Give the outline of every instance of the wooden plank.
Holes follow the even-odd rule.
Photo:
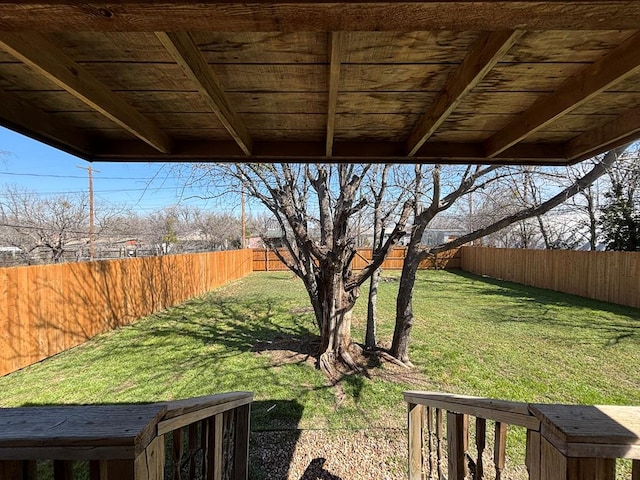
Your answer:
[[[144,479],[144,477],[137,477],[134,462],[133,460],[104,460],[100,462],[100,468],[101,480],[137,480]]]
[[[542,98],[521,115],[511,124],[495,134],[485,144],[487,157],[493,157],[518,142],[579,106],[608,88],[640,70],[640,34],[636,34],[617,47],[601,59],[586,68],[579,74],[569,78],[551,96]]]
[[[496,422],[495,426],[494,447],[494,454],[493,459],[496,472],[496,480],[501,480],[503,470],[505,466],[506,458],[506,448],[507,428],[507,424],[500,422]]]
[[[227,411],[247,405],[251,402],[251,398],[239,398],[234,400],[229,401],[179,415],[166,418],[159,422],[158,427],[158,434],[164,434],[183,427],[190,424],[218,414]]]
[[[468,49],[477,39],[477,31],[458,31],[434,30],[425,30],[420,31],[354,31],[345,33],[346,43],[344,54],[344,62],[351,64],[399,64],[418,63],[422,64],[437,63],[446,63],[457,64],[461,63]]]
[[[54,460],[53,464],[54,480],[73,480],[73,465],[71,461],[65,460]]]
[[[477,452],[476,469],[475,480],[483,480],[484,476],[484,462],[483,455],[486,445],[486,419],[477,417],[476,420],[476,446]]]
[[[437,476],[438,480],[443,479],[443,426],[443,410],[438,408],[435,409],[436,419],[436,454],[437,472]]]
[[[158,436],[149,444],[145,450],[136,457],[134,464],[135,480],[164,480],[165,450],[165,436]]]
[[[567,458],[567,478],[571,480],[616,480],[615,458]]]
[[[233,459],[233,467],[232,474],[233,478],[240,480],[248,478],[249,446],[250,422],[250,404],[246,404],[239,407],[235,410],[235,420],[234,424],[235,428],[234,436]]]
[[[193,37],[204,56],[210,64],[229,63],[293,64],[316,64],[325,63],[327,58],[326,48],[328,32],[304,32],[300,31],[278,32],[242,32],[216,31],[192,32]]]
[[[344,44],[344,34],[341,32],[331,32],[329,39],[329,60],[328,97],[327,124],[326,133],[326,157],[332,157],[336,118],[336,113],[339,85],[340,80],[341,58],[343,54]]]
[[[150,62],[167,63],[172,62],[172,58],[155,36],[153,32],[104,32],[98,35],[94,32],[83,30],[66,30],[56,32],[49,36],[61,50],[80,63],[85,61],[96,62]]]
[[[199,91],[204,97],[210,107],[214,111],[229,133],[247,155],[251,155],[252,141],[246,126],[239,116],[217,77],[198,48],[194,40],[188,32],[169,33],[159,32],[155,34],[175,60],[182,68],[187,76],[197,85]]]
[[[603,2],[558,0],[541,0],[533,2],[522,2],[511,0],[483,2],[473,6],[473,15],[468,14],[469,3],[459,0],[450,1],[410,2],[395,0],[375,3],[360,1],[338,3],[303,0],[292,2],[275,3],[269,0],[259,0],[253,3],[206,1],[193,5],[183,3],[167,4],[161,9],[147,2],[121,2],[104,5],[89,5],[75,0],[55,1],[31,0],[0,5],[0,30],[65,31],[160,31],[169,23],[175,31],[194,31],[273,32],[358,30],[368,31],[483,30],[502,30],[516,27],[531,30],[637,29],[640,24],[640,6],[621,0]]]
[[[560,453],[557,449],[543,437],[541,437],[541,459],[540,463],[541,467],[541,480],[567,480],[567,458]]]
[[[28,34],[3,32],[0,36],[0,45],[17,58],[60,87],[66,90],[111,120],[161,152],[166,153],[170,151],[170,139],[146,118],[123,101],[79,64],[48,42],[46,38],[33,32]]]
[[[640,459],[634,459],[632,462],[632,476],[631,480],[640,480]]]
[[[39,448],[45,451],[49,448],[75,448],[81,451],[96,447],[130,448],[138,453],[144,450],[155,434],[155,426],[166,410],[165,406],[160,404],[144,405],[122,405],[65,406],[61,407],[28,407],[0,409],[0,459],[7,453],[2,449]],[[110,422],[104,422],[104,418],[109,418]]]
[[[544,428],[543,434],[557,438],[560,443],[590,444],[640,446],[640,407],[630,406],[594,406],[572,405],[551,405],[538,404],[530,406],[531,412],[539,418]]]
[[[423,469],[424,461],[423,457],[424,437],[424,419],[425,411],[424,406],[410,403],[408,405],[408,470],[409,480],[422,480],[423,476]]]
[[[432,105],[414,128],[407,141],[408,156],[414,156],[420,148],[458,106],[466,95],[473,89],[509,50],[523,33],[522,31],[508,31],[504,32],[497,32],[483,33],[467,54],[461,64],[450,77]]]
[[[448,479],[457,480],[465,480],[465,474],[464,428],[464,419],[465,415],[449,412],[447,412],[447,433],[448,455]]]
[[[223,463],[224,421],[224,412],[213,417],[213,423],[211,432],[212,436],[212,455],[213,465],[211,478],[214,480],[222,480],[224,467]]]
[[[396,65],[380,64],[343,64],[341,71],[341,92],[431,92],[436,93],[441,91],[448,78],[456,69],[456,65],[452,64],[400,64]]]
[[[615,31],[601,30],[583,31],[554,30],[550,31],[528,31],[518,42],[502,59],[506,62],[551,62],[555,63],[578,62],[592,62],[600,58],[625,40],[635,32],[631,31]]]
[[[513,402],[460,395],[444,394],[433,392],[406,391],[403,396],[406,402],[432,406],[450,411],[474,416],[518,426],[522,426],[532,430],[539,430],[540,421],[528,412],[528,404],[520,402]]]
[[[24,471],[23,468],[23,462],[20,460],[11,460],[13,461],[3,460],[5,461],[0,460],[0,479],[22,479]]]
[[[26,135],[72,154],[85,158],[89,158],[91,154],[90,140],[86,134],[78,129],[70,128],[48,113],[18,99],[0,88],[0,123],[5,127]]]
[[[535,431],[527,430],[525,462],[529,475],[529,480],[540,480],[541,476],[541,440],[540,433]]]
[[[600,125],[573,138],[567,144],[567,157],[572,160],[579,159],[596,152],[606,149],[612,149],[627,143],[632,139],[640,136],[640,109],[634,108],[610,122]]]

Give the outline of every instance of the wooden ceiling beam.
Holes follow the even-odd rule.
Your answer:
[[[621,115],[612,121],[596,127],[573,138],[567,144],[566,154],[568,159],[572,161],[578,161],[631,142],[640,137],[640,110],[634,109]]]
[[[539,130],[563,116],[617,83],[634,74],[640,72],[640,34],[638,32],[599,60],[587,67],[580,73],[569,78],[553,94],[541,98],[522,114],[517,116],[514,121],[488,139],[485,143],[486,157],[492,158]]]
[[[467,54],[460,65],[451,76],[428,110],[418,122],[407,140],[407,156],[414,156],[422,146],[458,106],[464,98],[487,74],[496,64],[511,48],[524,32],[520,31],[502,31],[498,32],[483,32]]]
[[[331,32],[329,38],[329,67],[328,90],[328,106],[327,121],[326,144],[326,157],[332,157],[335,128],[338,91],[340,76],[341,60],[344,38],[343,32]]]
[[[221,122],[246,155],[251,155],[252,147],[252,140],[247,128],[235,110],[230,100],[213,70],[207,62],[189,32],[179,32],[173,33],[157,32],[156,36],[180,66],[188,77],[195,83],[199,91],[209,106],[216,114]]]
[[[276,141],[255,141],[252,156],[247,157],[235,142],[227,141],[176,141],[171,155],[162,155],[140,141],[120,141],[100,144],[93,158],[96,161],[150,161],[167,162],[196,161],[237,162],[274,162],[285,161],[297,163],[311,162],[378,163],[405,163],[484,164],[490,163],[483,155],[483,147],[481,143],[468,144],[452,143],[427,143],[413,159],[405,156],[403,142],[340,142],[335,144],[331,159],[325,155],[325,141],[298,142]],[[499,158],[508,164],[566,165],[567,161],[564,157],[563,144],[523,144],[512,148]]]
[[[153,123],[128,104],[103,84],[83,67],[53,45],[44,37],[36,32],[20,33],[0,32],[0,47],[58,86],[63,89],[162,153],[169,153],[171,149],[170,138]]]
[[[0,124],[5,127],[67,152],[85,159],[90,159],[92,152],[90,138],[81,130],[70,128],[52,115],[28,103],[18,99],[10,93],[0,89]]]
[[[205,0],[196,2],[166,1],[161,3],[144,0],[132,0],[117,2],[74,0],[24,0],[0,3],[0,30],[65,31],[163,31],[170,25],[173,31],[253,31],[260,32],[283,31],[415,31],[448,29],[457,31],[524,30],[598,30],[607,29],[634,30],[640,28],[640,3],[626,0],[544,0],[534,1],[512,0],[494,0],[481,2],[464,0],[428,1],[389,0],[385,1],[283,0],[257,0],[250,2],[236,2],[225,0]]]

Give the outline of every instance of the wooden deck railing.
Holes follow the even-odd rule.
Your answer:
[[[430,392],[409,391],[404,394],[408,407],[408,440],[409,480],[442,479],[454,480],[491,478],[486,471],[490,470],[496,480],[503,478],[506,459],[507,426],[525,427],[526,431],[526,448],[525,463],[529,480],[616,480],[616,458],[633,459],[628,474],[618,471],[618,478],[640,479],[640,407],[557,405],[532,404]],[[491,421],[494,428],[489,440],[493,445],[492,465],[486,465],[487,421]],[[469,448],[471,432],[475,438],[474,446]],[[473,424],[469,418],[476,417]]]
[[[0,480],[34,480],[41,478],[60,480],[72,480],[76,470],[87,469],[90,480],[245,480],[248,476],[249,415],[253,394],[248,392],[234,392],[155,404],[135,404],[32,407],[0,409]],[[37,463],[43,460],[53,460],[48,464]]]
[[[174,480],[203,480],[246,479],[248,474],[248,449],[250,404],[254,395],[240,392],[177,401],[169,403],[167,412],[158,425],[158,436],[167,438],[164,443],[171,453],[166,456],[171,472],[170,478]]]

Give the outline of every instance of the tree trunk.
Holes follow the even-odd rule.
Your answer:
[[[594,205],[593,195],[589,190],[587,197],[587,205],[589,220],[589,242],[591,251],[596,251],[598,243],[598,234],[597,229],[598,223],[595,210],[596,208]]]
[[[346,291],[342,269],[334,266],[322,270],[321,278],[318,284],[318,295],[322,318],[319,322],[321,329],[320,347],[318,358],[318,365],[331,379],[336,377],[336,369],[341,363],[353,371],[358,368],[349,353],[352,311],[358,296],[358,290]]]
[[[414,315],[413,316],[412,301],[413,289],[418,268],[421,258],[418,251],[418,247],[420,243],[421,235],[416,240],[413,236],[410,242],[403,266],[397,299],[396,308],[396,319],[392,344],[390,354],[403,363],[410,366],[411,364],[408,351],[410,333],[413,325]]]
[[[374,351],[377,345],[376,336],[376,311],[378,288],[381,275],[381,269],[377,268],[370,278],[370,286],[368,298],[368,304],[367,319],[365,339],[365,350],[370,351]]]

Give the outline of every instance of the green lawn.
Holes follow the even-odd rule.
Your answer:
[[[301,284],[288,273],[257,273],[204,296],[99,337],[79,347],[0,379],[0,406],[73,403],[149,402],[235,390],[253,390],[258,401],[253,410],[252,428],[331,428],[404,427],[403,389],[427,389],[525,401],[600,404],[640,404],[640,310],[627,308],[454,272],[420,271],[414,297],[416,317],[410,353],[416,370],[408,373],[386,365],[367,374],[347,377],[336,390],[312,364],[317,331]],[[386,271],[380,294],[380,341],[389,343],[392,334],[397,273]],[[363,300],[357,307],[354,323],[354,340],[362,341],[366,306]]]

